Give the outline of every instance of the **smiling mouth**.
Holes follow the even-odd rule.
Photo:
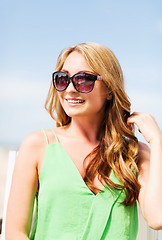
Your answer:
[[[85,102],[85,100],[83,100],[75,99],[77,100],[73,99],[64,99],[69,103],[71,103],[76,104]]]

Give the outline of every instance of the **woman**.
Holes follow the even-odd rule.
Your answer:
[[[130,103],[124,89],[123,75],[118,61],[114,55],[107,47],[94,43],[84,43],[65,49],[59,56],[45,106],[52,118],[56,120],[56,129],[37,130],[25,138],[22,144],[16,161],[7,213],[6,240],[10,239],[61,240],[97,240],[101,239],[122,240],[132,240],[136,239],[138,227],[136,199],[138,199],[143,215],[150,227],[162,230],[162,134],[153,117],[147,114],[137,113],[130,114]],[[134,123],[150,145],[152,151],[144,144],[138,141],[134,134],[133,127]],[[29,235],[35,195],[37,200],[37,211],[35,228]]]

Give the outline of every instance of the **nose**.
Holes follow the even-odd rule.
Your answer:
[[[76,89],[75,89],[71,78],[70,81],[70,82],[66,90],[68,92],[76,92]]]

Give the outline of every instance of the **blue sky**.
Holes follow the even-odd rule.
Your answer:
[[[36,1],[16,1],[7,0],[0,3],[1,40],[0,73],[0,115],[1,119],[0,130],[0,145],[13,146],[19,146],[24,137],[29,133],[40,128],[50,128],[55,127],[55,123],[44,109],[44,104],[48,91],[51,79],[51,74],[54,70],[57,57],[61,50],[65,47],[86,41],[97,42],[105,45],[113,51],[119,60],[124,73],[126,90],[132,102],[132,111],[149,112],[154,115],[162,130],[162,24],[162,3],[160,0],[128,1],[111,0],[91,1],[86,0],[78,1]]]

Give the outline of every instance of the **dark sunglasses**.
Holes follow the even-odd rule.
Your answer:
[[[95,81],[98,80],[102,80],[102,78],[103,77],[99,76],[84,72],[80,72],[75,74],[71,77],[69,77],[67,73],[62,71],[57,71],[52,74],[52,78],[54,87],[56,90],[61,92],[62,91],[66,90],[71,81],[72,81],[74,88],[79,92],[84,93],[88,93],[92,91],[94,87]]]

